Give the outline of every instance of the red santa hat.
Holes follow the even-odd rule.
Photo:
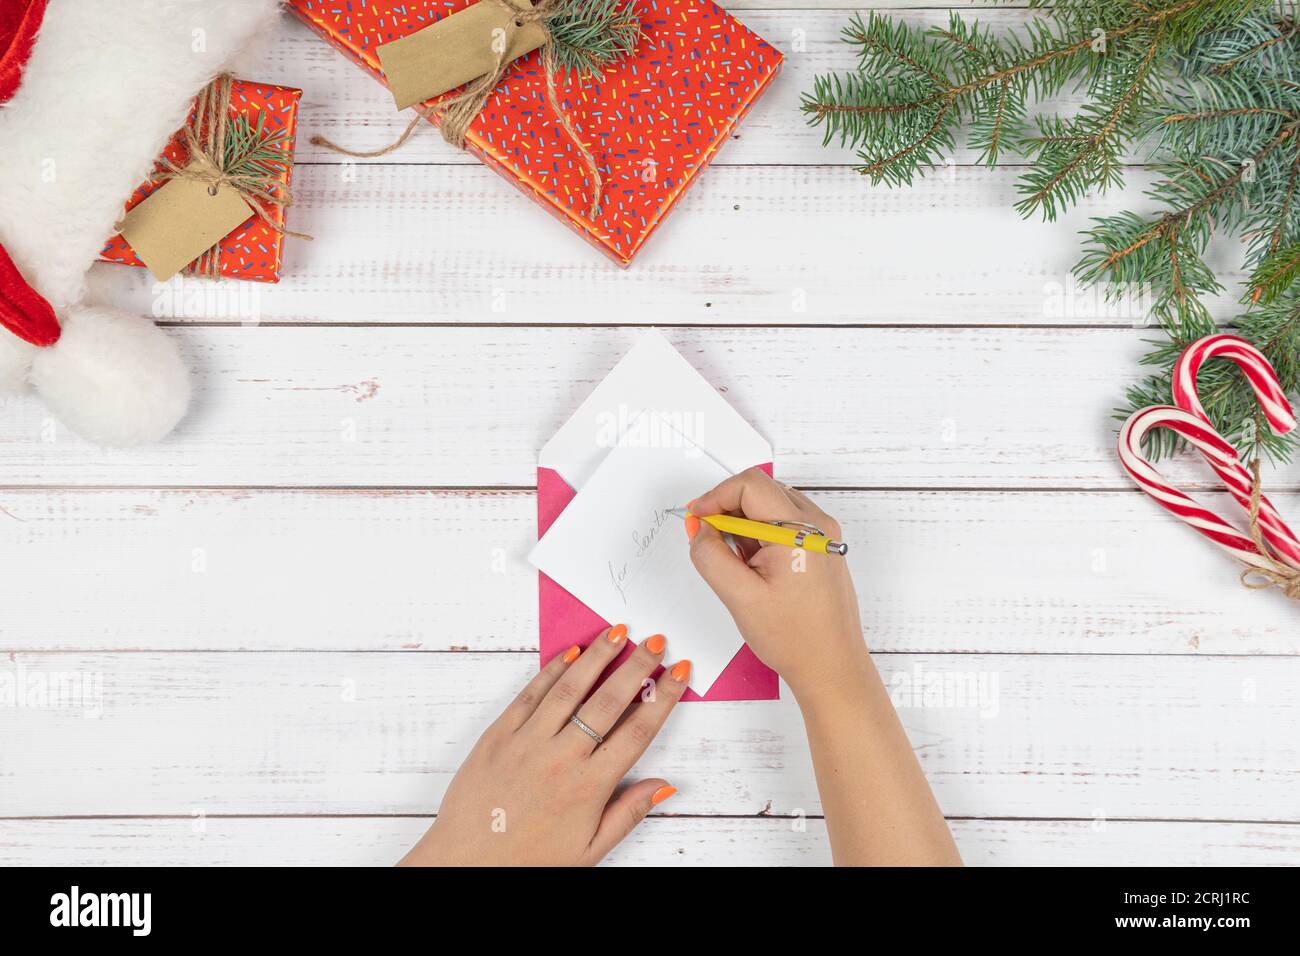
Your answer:
[[[0,8],[0,105],[10,99],[17,88],[22,69],[31,51],[47,0],[14,0]]]
[[[53,345],[59,335],[59,326],[51,306],[25,282],[4,247],[0,245],[0,324],[23,340],[37,346]],[[0,7],[0,107],[9,100],[17,89],[23,68],[31,51],[48,0],[16,0],[11,4]]]
[[[79,434],[105,446],[153,442],[165,436],[184,415],[190,392],[188,373],[174,341],[148,320],[87,303],[85,278],[135,187],[146,178],[170,136],[183,124],[192,99],[276,15],[276,0],[3,0],[0,4],[0,268],[0,394],[35,389],[58,418]]]

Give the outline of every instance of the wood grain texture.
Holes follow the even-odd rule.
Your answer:
[[[419,818],[187,818],[135,819],[0,820],[0,866],[46,865],[75,866],[153,865],[160,866],[284,866],[391,865],[415,842],[429,823]],[[1176,866],[1295,865],[1300,859],[1300,827],[1289,825],[1087,821],[1009,821],[957,820],[950,823],[965,863],[976,866],[1147,865],[1154,859]],[[802,823],[785,819],[685,818],[657,815],[646,820],[607,859],[608,866],[677,865],[699,866],[830,865],[824,822],[813,818]]]
[[[6,596],[0,607],[0,650],[411,650],[536,651],[538,635],[536,574],[525,558],[536,537],[535,498],[530,492],[206,491],[28,491],[0,491],[0,576]],[[863,627],[876,651],[1207,655],[1300,654],[1294,608],[1279,594],[1258,595],[1235,584],[1236,566],[1137,493],[825,492],[813,496],[843,523],[854,546],[847,559],[860,586]],[[1300,514],[1300,495],[1273,496],[1284,513]],[[51,602],[50,581],[72,583]],[[1207,499],[1227,510],[1226,495]]]
[[[171,329],[196,372],[192,412],[163,444],[132,450],[99,450],[63,432],[35,398],[10,399],[0,422],[0,485],[94,485],[533,486],[537,451],[642,333],[634,329],[502,328],[229,328]],[[1144,333],[1128,330],[673,329],[667,337],[772,443],[782,480],[817,487],[1041,487],[1132,489],[1115,458],[1111,408],[1121,400],[1123,385],[1139,376]],[[1204,464],[1187,460],[1168,470],[1176,480],[1214,485]],[[1268,475],[1270,491],[1298,487],[1300,463]]]
[[[5,785],[0,791],[0,816],[226,813],[251,814],[431,814],[471,744],[537,668],[533,654],[425,653],[140,653],[11,654],[0,669],[12,689],[29,688],[0,711]],[[1300,764],[1300,658],[1110,656],[1038,655],[882,655],[878,664],[941,807],[952,817],[1211,819],[1298,822],[1294,796]],[[663,776],[681,789],[672,812],[689,815],[817,814],[820,806],[798,710],[788,697],[778,702],[692,703],[679,707],[633,775]],[[59,688],[39,698],[32,687]]]
[[[70,437],[33,398],[0,403],[0,864],[389,864],[420,834],[471,741],[536,667],[536,579],[523,558],[533,538],[536,451],[640,334],[621,325],[668,324],[670,340],[775,446],[779,476],[814,492],[851,530],[865,624],[914,745],[969,864],[1297,864],[1300,652],[1292,605],[1239,588],[1232,564],[1134,492],[1114,461],[1110,418],[1149,338],[1130,312],[1069,288],[1088,218],[1143,204],[1148,171],[1054,223],[1022,222],[1012,209],[1020,170],[973,168],[970,152],[907,190],[873,188],[795,112],[814,74],[853,65],[837,33],[856,7],[898,9],[914,25],[947,21],[927,0],[735,0],[726,6],[787,54],[785,71],[630,270],[618,270],[429,129],[385,162],[346,163],[306,142],[313,132],[362,146],[388,140],[404,123],[381,87],[288,16],[237,72],[304,89],[292,226],[318,238],[289,245],[281,284],[153,283],[144,271],[101,264],[90,275],[94,299],[167,321],[195,371],[195,406],[175,436],[156,448],[104,452]],[[830,860],[800,719],[790,700],[683,706],[637,772],[667,776],[682,792],[611,857],[612,864],[825,864]],[[1300,510],[1300,464],[1268,475],[1283,513]],[[1027,22],[1028,12],[964,1],[949,3],[1003,29]],[[1201,463],[1184,459],[1167,472],[1186,487],[1214,487]],[[1225,242],[1210,257],[1224,284],[1237,283],[1235,249]],[[1237,521],[1223,494],[1204,497]]]
[[[1144,169],[1130,173],[1129,188],[1086,200],[1051,224],[1016,213],[1018,169],[951,167],[901,190],[876,187],[844,167],[734,166],[711,168],[694,184],[628,269],[617,268],[492,172],[479,166],[388,165],[364,167],[302,166],[295,175],[290,225],[317,238],[312,242],[287,241],[281,283],[210,283],[188,277],[157,286],[146,270],[100,262],[90,272],[95,300],[170,321],[453,324],[962,325],[1141,326],[1148,312],[1131,304],[1107,304],[1096,291],[1075,289],[1069,271],[1081,256],[1080,233],[1096,216],[1155,208],[1141,193],[1154,179]],[[1232,289],[1242,281],[1238,243],[1222,242],[1208,256],[1221,282]],[[509,224],[510,242],[505,242],[486,223]],[[1230,301],[1216,305],[1225,319],[1235,313]]]

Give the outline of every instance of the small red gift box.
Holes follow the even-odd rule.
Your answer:
[[[287,189],[290,185],[298,106],[302,90],[235,79],[231,85],[230,116],[247,116],[255,127],[259,120],[267,132],[284,131],[278,149],[283,153],[284,165],[271,168],[271,175]],[[250,214],[250,218],[218,242],[217,266],[221,276],[270,283],[279,282],[283,241],[284,237],[257,215]],[[141,267],[145,265],[137,256],[125,238],[119,234],[110,239],[100,254],[100,260]],[[188,157],[179,132],[165,148],[164,157],[181,166]],[[150,181],[140,186],[125,205],[128,212],[164,184]],[[285,210],[279,206],[268,206],[268,218],[283,229]]]
[[[583,79],[560,72],[556,80],[559,101],[594,156],[605,182],[599,215],[589,218],[590,186],[581,154],[564,131],[548,101],[540,50],[516,60],[468,130],[466,148],[622,265],[626,266],[780,69],[781,54],[709,0],[633,0],[644,30],[637,50],[597,76]],[[377,47],[416,32],[471,5],[472,0],[288,0],[295,13],[331,43],[383,82]]]

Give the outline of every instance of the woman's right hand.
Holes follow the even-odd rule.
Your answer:
[[[844,557],[738,539],[742,554],[738,556],[715,528],[694,516],[727,513],[761,521],[787,520],[809,523],[836,539],[842,534],[839,524],[801,493],[779,483],[755,467],[726,480],[689,504],[686,529],[695,566],[732,614],[744,638],[762,661],[781,675],[797,697],[814,694],[845,679],[858,677],[869,663],[853,584]]]
[[[798,521],[812,524],[835,539],[842,535],[840,525],[801,493],[778,483],[760,470],[752,469],[725,481],[690,504],[687,529],[694,564],[732,614],[741,633],[758,657],[782,676],[798,700],[804,719],[834,861],[840,864],[960,864],[960,856],[885,688],[871,661],[863,638],[857,601],[846,562],[839,556],[738,539],[739,556],[713,527],[693,516],[729,513],[760,521]]]

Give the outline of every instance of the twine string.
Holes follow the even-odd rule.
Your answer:
[[[372,151],[354,151],[338,145],[321,134],[313,136],[311,142],[344,155],[360,158],[373,158],[386,155],[401,147],[409,138],[421,121],[440,115],[439,130],[445,141],[459,149],[465,149],[467,132],[474,119],[479,115],[493,91],[502,80],[512,62],[506,58],[516,31],[528,24],[537,24],[543,32],[542,57],[548,103],[564,130],[579,152],[593,184],[588,216],[593,219],[599,215],[603,189],[603,180],[593,153],[582,141],[567,111],[560,105],[556,80],[558,69],[553,35],[547,23],[560,12],[556,0],[540,0],[530,9],[523,9],[507,0],[489,0],[512,14],[496,50],[496,61],[493,69],[472,81],[457,95],[420,110],[396,140],[387,146]]]
[[[1257,458],[1251,463],[1252,483],[1249,510],[1249,531],[1256,548],[1270,563],[1271,567],[1249,567],[1242,570],[1240,580],[1243,586],[1253,590],[1264,590],[1277,587],[1290,599],[1300,600],[1300,569],[1293,568],[1278,561],[1265,543],[1260,524],[1259,517],[1262,498],[1261,461]]]

